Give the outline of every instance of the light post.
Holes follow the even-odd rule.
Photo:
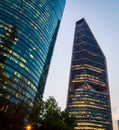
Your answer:
[[[32,130],[32,126],[30,124],[26,126],[26,130]]]

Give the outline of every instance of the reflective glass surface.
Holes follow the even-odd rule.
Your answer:
[[[17,104],[21,104],[29,107],[33,106],[34,99],[37,97],[42,97],[47,76],[51,58],[59,26],[65,4],[65,0],[55,1],[57,0],[0,0],[0,100],[1,98],[0,107],[0,111],[4,107],[9,108],[9,103]]]
[[[68,95],[67,105],[68,111],[72,114],[76,116],[77,126],[74,128],[77,130],[112,130],[112,121],[111,116],[110,99],[109,90],[107,74],[107,69],[106,60],[104,55],[101,49],[93,35],[85,19],[80,19],[76,24],[73,49],[72,55],[72,59],[70,77]]]

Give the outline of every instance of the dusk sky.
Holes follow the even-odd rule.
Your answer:
[[[96,39],[102,50],[105,55],[107,61],[108,77],[110,90],[111,102],[113,117],[113,119],[119,119],[119,84],[118,86],[119,77],[118,72],[119,74],[119,0],[67,0],[64,12],[59,31],[51,63],[48,77],[44,93],[44,99],[46,100],[49,96],[53,96],[56,100],[57,101],[59,106],[64,110],[66,106],[69,77],[71,61],[72,49],[74,37],[75,22],[81,19],[81,18],[85,18],[88,24]]]

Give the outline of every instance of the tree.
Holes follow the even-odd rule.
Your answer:
[[[69,115],[69,113],[65,110],[66,111],[61,111],[61,110],[56,101],[53,97],[49,97],[46,102],[45,102],[41,100],[36,103],[32,109],[28,119],[28,122],[32,123],[33,129],[36,130],[73,130],[73,129],[75,125],[75,117]]]

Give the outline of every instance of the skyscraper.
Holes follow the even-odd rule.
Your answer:
[[[70,75],[68,92],[67,107],[68,110],[70,114],[74,115],[76,117],[77,125],[74,130],[112,130],[112,119],[111,115],[110,98],[108,81],[106,60],[104,55],[94,36],[91,31],[85,19],[82,19],[76,22],[74,41],[72,56],[71,68]]]
[[[114,120],[113,123],[113,130],[119,130],[119,120]]]
[[[65,4],[65,0],[0,0],[0,112],[8,113],[7,119],[11,118],[11,115],[20,109],[24,106],[28,108],[33,106],[34,99],[37,97],[42,97],[46,80],[51,59],[55,43],[56,38],[63,12]]]

